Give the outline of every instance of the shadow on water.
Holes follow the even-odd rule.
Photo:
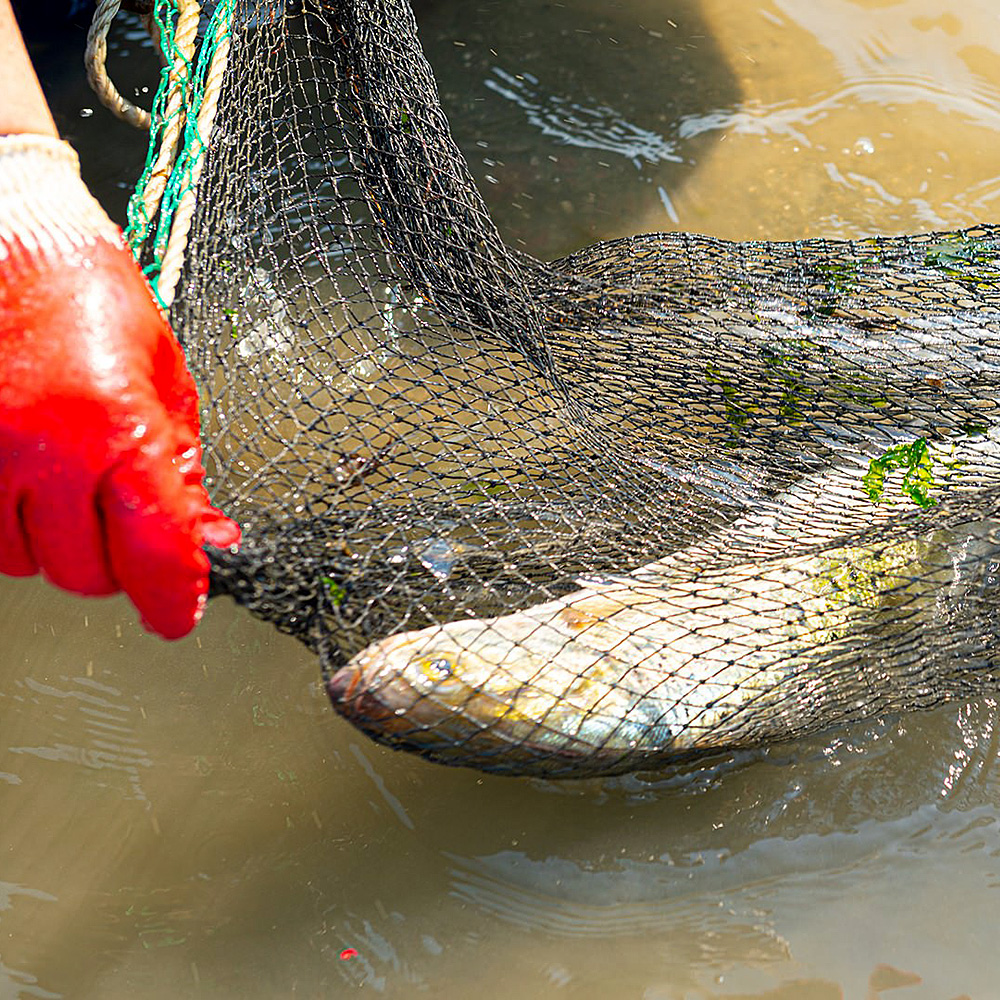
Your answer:
[[[82,176],[113,218],[123,225],[126,205],[145,158],[148,135],[116,119],[102,107],[88,85],[82,68],[89,14],[64,19],[58,2],[35,3],[31,0],[14,0],[15,12],[24,30],[25,39],[61,136],[72,143],[80,154]],[[120,21],[109,37],[109,71],[124,96],[147,108],[151,105],[159,67],[144,32],[135,17]]]
[[[677,229],[680,222],[670,197],[715,138],[707,133],[691,141],[679,134],[680,123],[738,103],[739,89],[729,64],[713,40],[698,0],[643,0],[626,4],[586,0],[541,5],[535,0],[491,0],[473,5],[426,1],[415,5],[424,49],[435,71],[442,103],[484,197],[509,244],[550,260],[610,236],[632,234],[639,219],[655,230]]]
[[[993,995],[1000,731],[992,698],[656,775],[567,784],[493,778],[434,766],[375,747],[333,716],[315,683],[316,663],[306,650],[225,603],[215,603],[196,637],[168,646],[140,633],[123,601],[84,603],[51,591],[38,581],[1,581],[0,591],[0,997],[331,996],[358,988],[381,996],[639,998],[821,1000],[869,994],[873,969],[912,1000]],[[670,211],[662,196],[694,171],[690,146],[675,160],[670,122],[736,100],[734,78],[707,38],[680,54],[650,32],[645,12],[666,18],[662,4],[542,6],[517,0],[519,15],[493,22],[500,4],[422,3],[424,38],[460,142],[466,151],[506,234],[545,256],[623,231],[622,221]],[[44,80],[57,100],[60,127],[83,151],[85,174],[120,219],[127,184],[141,158],[142,138],[104,115],[78,116],[94,104],[76,67],[81,31],[34,41]],[[128,32],[111,47],[124,88],[145,85]],[[620,78],[586,70],[635,33]],[[691,45],[701,30],[697,5],[677,3],[676,23]],[[606,171],[609,204],[588,194]]]
[[[678,123],[739,102],[739,88],[702,15],[700,0],[643,0],[613,5],[592,0],[540,5],[537,0],[489,0],[472,5],[420,0],[414,4],[425,51],[435,71],[442,103],[479,186],[509,242],[544,259],[553,259],[597,240],[633,232],[628,220],[660,220],[653,228],[667,230],[679,226],[669,195],[697,166],[699,152],[716,138],[707,133],[692,140],[677,135]],[[62,134],[80,151],[84,177],[116,220],[123,221],[126,200],[146,154],[145,136],[101,109],[79,65],[89,19],[83,14],[64,24],[45,10],[21,0],[15,3],[33,59]],[[109,38],[109,72],[125,96],[148,108],[159,67],[136,17],[121,16]],[[599,187],[616,195],[607,200],[594,193]]]

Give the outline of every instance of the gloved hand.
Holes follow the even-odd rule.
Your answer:
[[[199,621],[207,595],[208,561],[201,545],[227,546],[239,543],[239,527],[210,505],[203,483],[196,390],[179,346],[119,232],[80,180],[76,154],[65,144],[44,136],[0,136],[0,572],[20,576],[39,572],[65,590],[94,595],[124,591],[136,605],[147,627],[170,639],[184,635]]]

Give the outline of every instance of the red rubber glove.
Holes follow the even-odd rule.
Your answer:
[[[211,506],[203,485],[197,393],[180,348],[120,234],[80,180],[76,155],[64,142],[41,136],[0,136],[0,572],[22,577],[40,571],[55,584],[76,593],[95,595],[124,591],[137,607],[146,626],[170,639],[191,631],[203,612],[208,586],[208,561],[201,545],[238,545],[239,527]]]

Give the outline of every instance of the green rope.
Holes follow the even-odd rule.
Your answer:
[[[178,204],[185,193],[192,188],[196,165],[207,153],[209,137],[200,135],[198,119],[205,97],[205,90],[212,62],[221,40],[231,35],[235,0],[219,0],[199,46],[193,63],[177,49],[175,39],[178,13],[176,0],[155,0],[154,19],[160,34],[160,46],[167,63],[162,72],[151,112],[150,143],[143,172],[129,201],[125,237],[159,300],[157,284],[164,254]],[[178,117],[182,119],[179,151],[170,169],[169,177],[158,207],[151,214],[147,209],[144,195],[151,180],[163,141]],[[168,108],[170,93],[174,86],[181,86],[182,98],[178,109],[170,115]]]

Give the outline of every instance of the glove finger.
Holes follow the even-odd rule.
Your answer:
[[[201,487],[204,479],[204,470],[201,464],[201,446],[198,392],[181,347],[162,314],[157,311],[158,320],[162,326],[162,333],[158,340],[151,381],[161,403],[174,422],[175,431],[180,439],[179,450],[186,455],[181,467],[188,486]],[[241,537],[241,527],[210,503],[206,493],[202,521],[205,544],[217,547],[228,547],[239,544]]]
[[[204,544],[224,548],[239,544],[241,540],[241,527],[212,504],[204,487],[205,471],[201,463],[202,449],[196,432],[183,426],[177,429],[179,457],[177,465],[185,484],[201,506],[200,515]]]
[[[22,505],[22,520],[32,553],[42,572],[53,584],[71,592],[94,596],[114,593],[118,589],[111,574],[106,551],[103,525],[92,490],[81,484],[56,486],[53,482],[47,494],[34,491]]]
[[[203,613],[208,587],[208,560],[201,548],[203,539],[202,512],[209,504],[203,487],[187,485],[177,463],[162,448],[150,446],[123,459],[103,481],[100,492],[111,569],[115,579],[136,606],[146,627],[169,639],[180,638],[192,629]]]
[[[220,548],[227,548],[240,545],[241,539],[241,527],[216,508],[212,507],[204,514],[202,519],[204,544]]]
[[[0,573],[12,576],[30,576],[36,574],[39,568],[29,545],[21,514],[23,495],[11,487],[0,484]]]

